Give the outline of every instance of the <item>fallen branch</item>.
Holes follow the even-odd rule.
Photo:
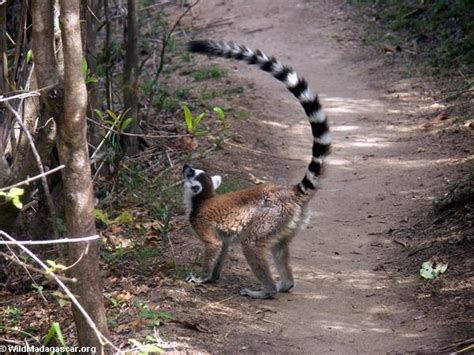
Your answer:
[[[6,191],[11,189],[12,188],[23,185],[28,185],[32,182],[39,179],[56,172],[64,168],[66,166],[62,165],[61,165],[57,167],[48,171],[43,174],[39,174],[33,177],[27,177],[27,179],[12,185],[6,187],[0,188],[0,191]]]

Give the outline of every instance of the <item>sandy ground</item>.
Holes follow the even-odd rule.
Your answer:
[[[330,118],[334,144],[323,186],[312,203],[312,222],[292,243],[292,257],[296,286],[290,294],[280,294],[276,300],[244,300],[245,305],[265,314],[265,322],[228,324],[223,347],[204,346],[203,351],[238,352],[376,354],[427,348],[437,336],[427,323],[413,321],[422,318],[403,301],[404,284],[416,278],[398,279],[384,269],[383,264],[397,247],[388,237],[389,231],[411,222],[412,212],[429,206],[434,195],[429,186],[439,185],[441,177],[437,169],[450,162],[421,141],[420,122],[411,117],[411,104],[401,94],[395,99],[386,93],[384,65],[356,47],[343,5],[336,1],[271,0],[245,1],[208,0],[201,4],[196,21],[205,23],[229,17],[233,24],[202,33],[199,38],[231,40],[263,51],[294,67],[320,96],[323,105]],[[310,157],[311,137],[309,125],[298,103],[279,82],[257,69],[242,64],[216,60],[233,71],[231,77],[253,83],[253,95],[248,98],[256,109],[251,114],[252,119],[258,119],[267,144],[274,148],[274,153],[290,159],[267,159],[263,155],[259,164],[260,173],[278,181],[298,181],[303,175]],[[229,281],[225,275],[217,287],[225,287]],[[404,83],[400,81],[396,89],[402,92]],[[243,267],[240,259],[242,273],[249,278]],[[237,247],[235,254],[241,254]]]

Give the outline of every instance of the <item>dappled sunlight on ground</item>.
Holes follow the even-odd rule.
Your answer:
[[[371,113],[384,112],[386,108],[384,104],[380,100],[362,99],[356,99],[345,97],[324,97],[322,101],[325,105],[325,111],[329,113]]]

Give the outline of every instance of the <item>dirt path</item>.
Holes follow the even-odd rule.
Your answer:
[[[414,124],[403,112],[405,107],[386,98],[386,93],[373,85],[384,73],[370,74],[371,60],[361,61],[351,49],[350,32],[344,22],[346,15],[337,2],[320,0],[314,1],[261,0],[257,1],[208,1],[201,4],[200,15],[205,22],[235,15],[232,25],[224,30],[216,29],[208,35],[213,39],[228,39],[262,50],[293,66],[320,95],[323,105],[331,120],[334,145],[323,187],[312,204],[312,222],[292,243],[292,254],[296,283],[294,291],[273,301],[248,301],[264,310],[266,324],[236,325],[229,338],[236,349],[252,352],[347,353],[381,353],[414,349],[420,346],[420,337],[431,337],[424,324],[410,324],[415,314],[396,295],[393,287],[403,287],[380,267],[388,248],[397,248],[387,238],[387,231],[407,221],[413,208],[428,203],[430,193],[422,186],[430,186],[428,174],[433,168],[433,161],[417,158],[417,142],[413,135]],[[276,180],[297,181],[304,173],[310,154],[311,139],[308,124],[297,102],[276,80],[242,64],[230,63],[229,67],[235,69],[235,75],[255,84],[256,101],[262,114],[261,119],[275,137],[272,144],[281,148],[279,154],[301,160],[262,161],[262,174],[269,170]]]

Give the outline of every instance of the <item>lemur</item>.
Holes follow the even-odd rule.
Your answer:
[[[274,183],[268,183],[238,191],[217,195],[216,190],[221,182],[221,176],[212,176],[204,171],[185,164],[182,171],[184,179],[184,194],[187,216],[196,235],[204,244],[203,272],[201,278],[190,274],[186,281],[196,283],[214,282],[219,279],[225,257],[230,243],[236,241],[240,242],[247,261],[256,277],[263,284],[263,290],[240,289],[240,295],[261,299],[274,297],[277,292],[288,292],[295,284],[290,264],[289,243],[307,218],[307,205],[319,186],[319,182],[323,169],[323,159],[329,152],[331,140],[327,118],[316,95],[309,89],[306,81],[298,76],[294,70],[282,64],[273,57],[269,57],[259,50],[254,51],[245,46],[241,46],[231,42],[220,42],[207,40],[189,42],[188,49],[192,52],[245,61],[249,64],[255,64],[285,84],[288,89],[300,102],[309,120],[313,137],[312,158],[305,175],[297,185],[281,185]],[[267,261],[267,250],[271,251],[280,279],[275,285]]]

